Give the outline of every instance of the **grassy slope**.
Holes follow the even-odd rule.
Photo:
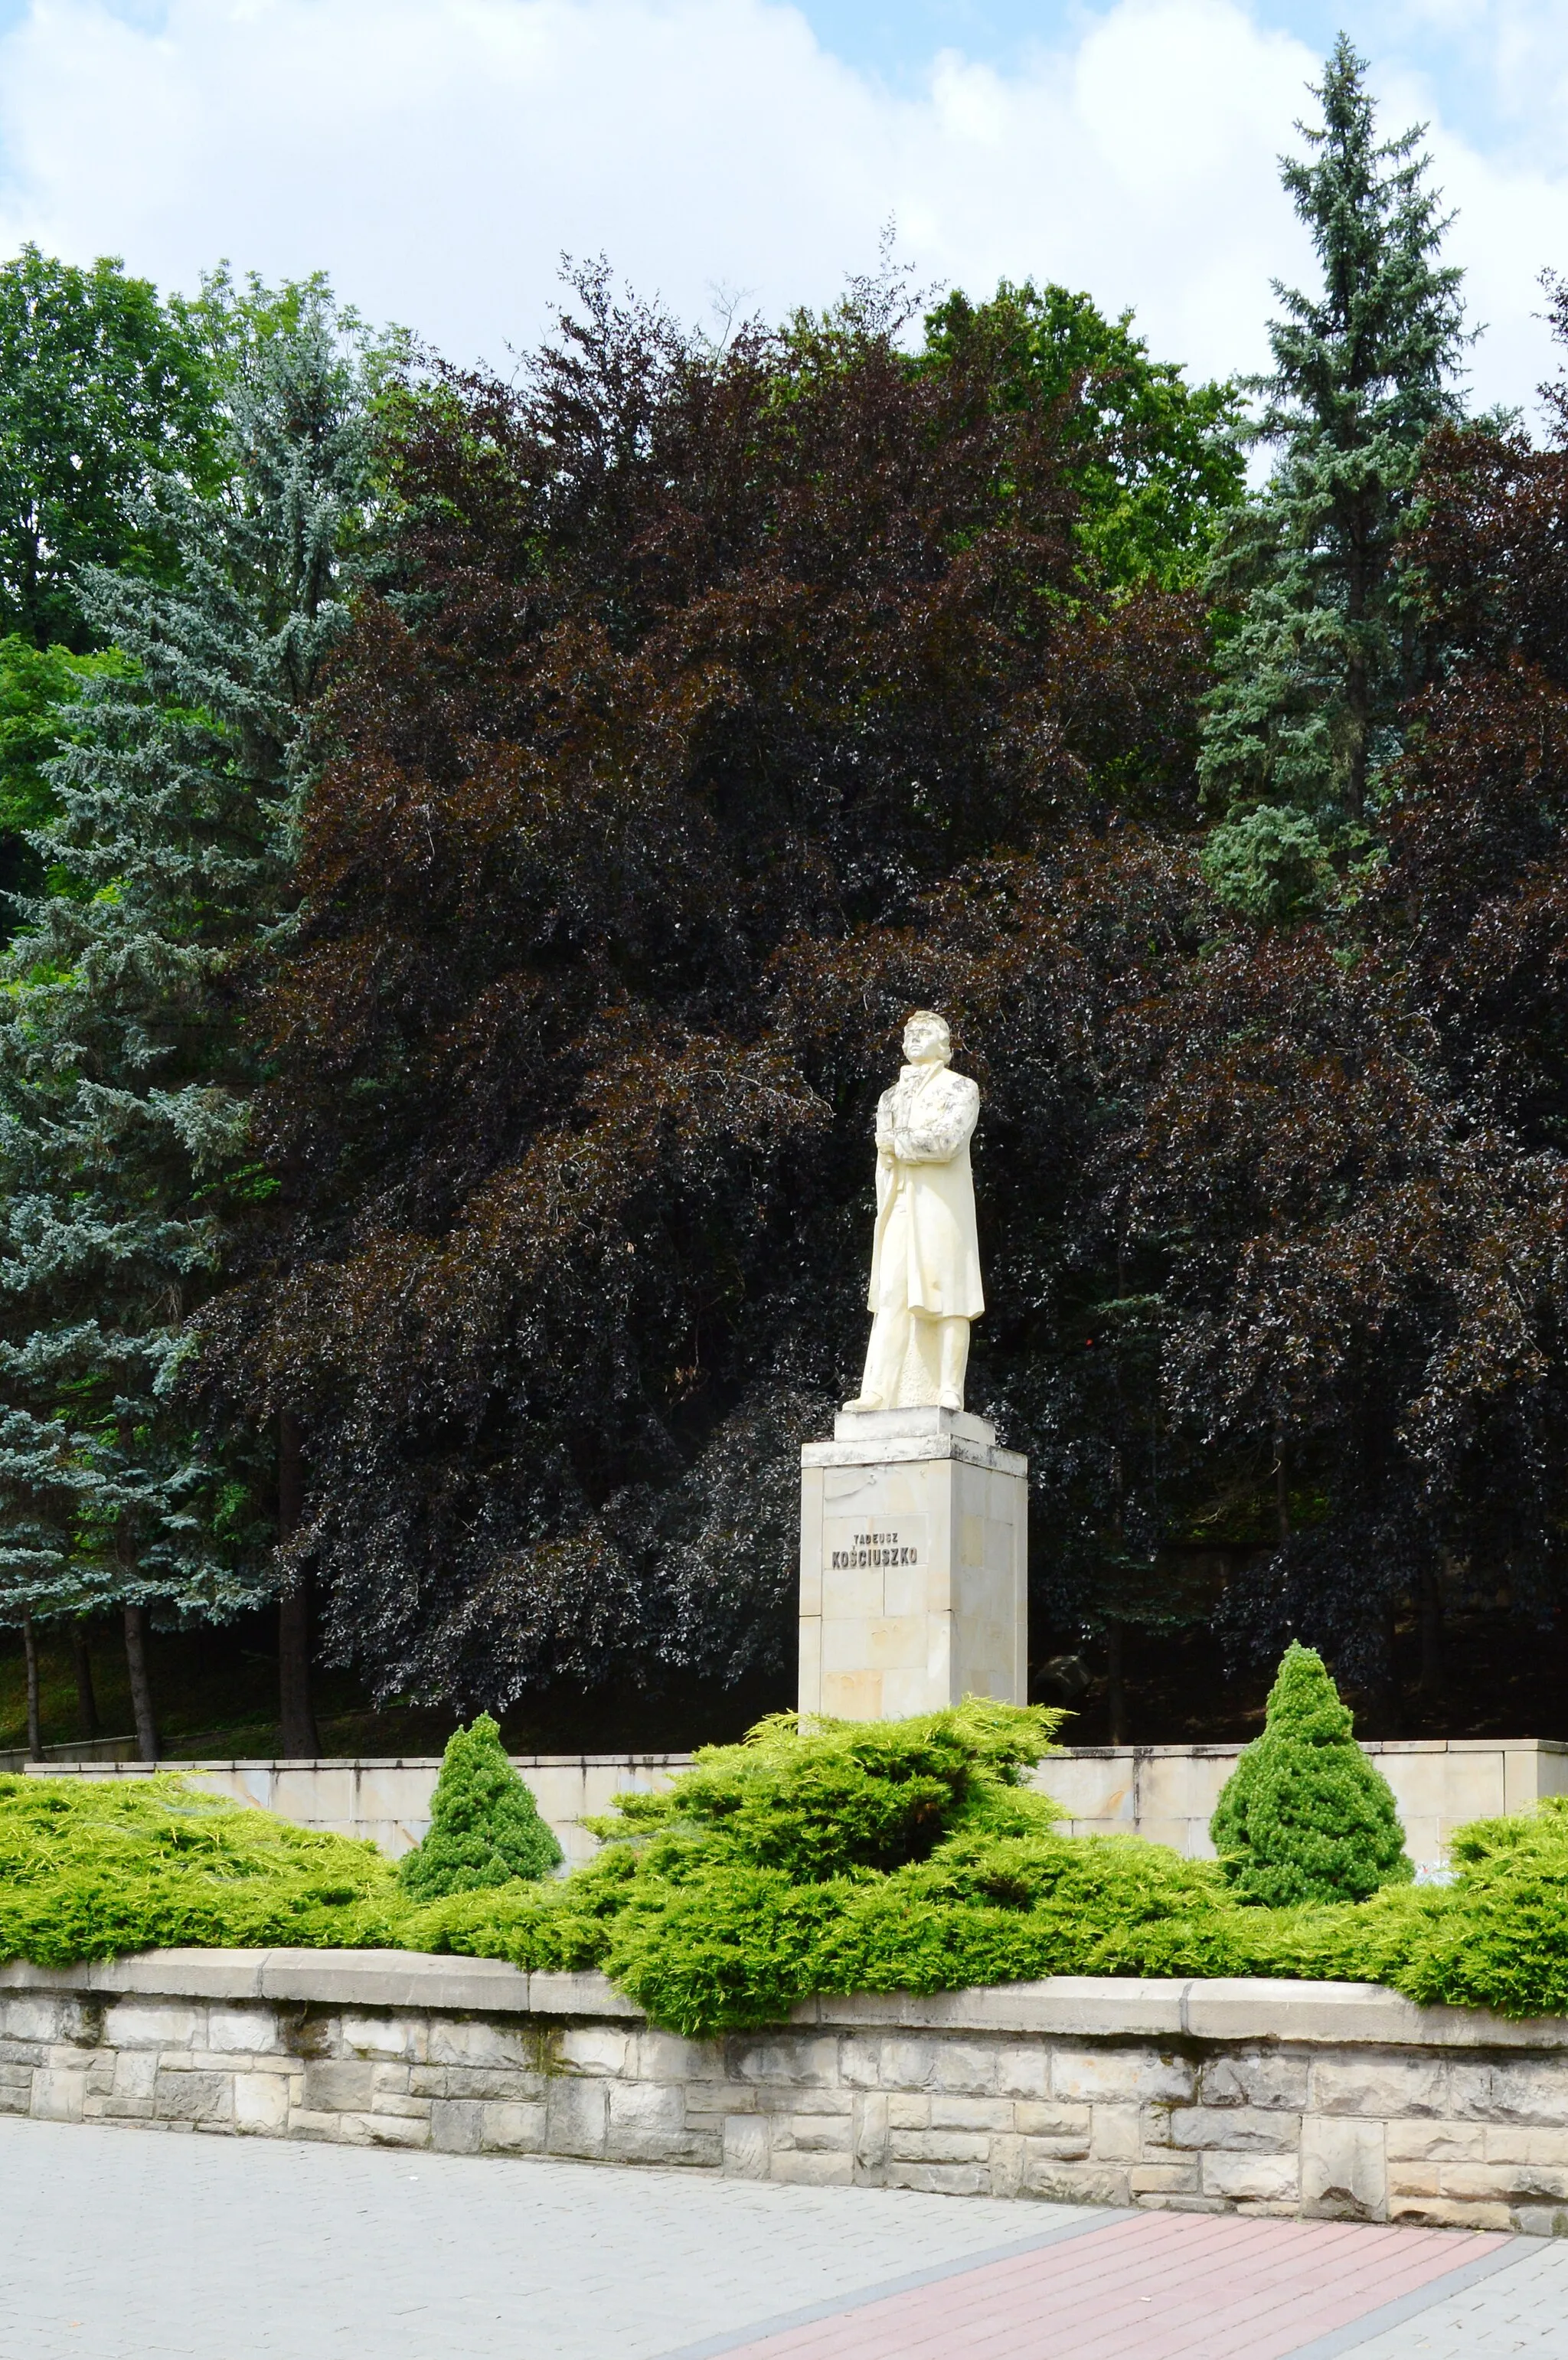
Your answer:
[[[503,1738],[511,1753],[683,1752],[701,1743],[734,1741],[763,1713],[787,1701],[786,1684],[754,1679],[727,1691],[703,1682],[670,1680],[655,1690],[629,1683],[590,1690],[561,1688],[502,1716]],[[271,1617],[257,1615],[214,1633],[153,1633],[150,1662],[160,1733],[166,1753],[176,1758],[269,1757],[278,1751],[275,1631]],[[397,1704],[376,1710],[351,1673],[319,1669],[315,1681],[318,1721],[324,1753],[335,1755],[439,1756],[458,1721],[452,1710]],[[82,1735],[71,1650],[62,1632],[43,1626],[39,1645],[42,1735],[45,1745],[76,1743]],[[115,1625],[103,1621],[91,1628],[93,1672],[101,1728],[105,1735],[123,1736],[134,1728],[123,1649]],[[0,1630],[0,1753],[26,1745],[25,1671],[18,1633]]]
[[[1455,1624],[1448,1634],[1449,1681],[1443,1692],[1421,1694],[1415,1631],[1399,1637],[1401,1688],[1397,1711],[1387,1696],[1350,1696],[1363,1736],[1568,1738],[1568,1629],[1541,1634],[1500,1613]],[[689,1751],[698,1743],[735,1742],[762,1713],[789,1705],[794,1690],[791,1673],[727,1689],[698,1679],[615,1683],[590,1690],[566,1687],[531,1697],[503,1717],[503,1736],[511,1752]],[[268,1756],[278,1750],[276,1636],[273,1617],[260,1613],[215,1633],[153,1634],[152,1673],[166,1749],[175,1756]],[[1228,1674],[1214,1630],[1127,1633],[1130,1734],[1140,1743],[1236,1742],[1258,1733],[1270,1676],[1267,1669]],[[439,1755],[456,1721],[451,1710],[372,1705],[352,1672],[317,1670],[318,1712],[324,1749],[335,1754]],[[73,1743],[81,1733],[69,1647],[46,1627],[42,1633],[44,1740],[49,1743]],[[103,1731],[123,1735],[133,1726],[119,1632],[105,1620],[91,1634]],[[19,1634],[0,1629],[0,1752],[25,1745],[25,1694]],[[1062,1732],[1068,1743],[1100,1744],[1108,1739],[1107,1701],[1100,1650],[1084,1651],[1095,1679]],[[1072,1634],[1040,1633],[1034,1653],[1040,1660],[1078,1644]]]

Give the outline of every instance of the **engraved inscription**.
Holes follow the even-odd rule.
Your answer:
[[[919,1541],[903,1539],[897,1529],[858,1531],[848,1547],[832,1549],[829,1559],[833,1569],[851,1569],[916,1565],[920,1562],[921,1554]]]
[[[930,1520],[918,1514],[878,1517],[867,1514],[864,1506],[857,1516],[825,1518],[822,1533],[822,1563],[824,1574],[925,1569],[930,1563]]]

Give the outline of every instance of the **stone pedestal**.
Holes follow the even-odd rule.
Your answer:
[[[941,1710],[972,1693],[1020,1703],[1027,1700],[1027,1460],[996,1446],[995,1428],[978,1417],[933,1406],[837,1415],[833,1438],[802,1448],[799,1703],[801,1711],[861,1721]]]

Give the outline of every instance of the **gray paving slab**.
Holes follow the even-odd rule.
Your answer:
[[[1518,2258],[1454,2294],[1439,2295],[1430,2305],[1399,2325],[1347,2346],[1356,2360],[1568,2360],[1568,2239],[1530,2240]]]
[[[1080,2208],[878,2191],[748,2184],[697,2174],[220,2138],[0,2119],[0,2360],[641,2360],[1073,2223],[1116,2217]]]
[[[646,2360],[726,2341],[748,2327],[827,2309],[861,2290],[942,2272],[1048,2234],[1108,2224],[1119,2216],[1099,2210],[888,2191],[759,2185],[660,2169],[635,2170],[528,2159],[471,2158],[0,2120],[0,2360]],[[1390,2326],[1334,2342],[1358,2360],[1568,2360],[1568,2241],[1528,2241],[1498,2267]]]

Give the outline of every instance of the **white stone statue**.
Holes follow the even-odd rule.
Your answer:
[[[975,1081],[952,1072],[950,1028],[939,1013],[920,1010],[908,1021],[903,1038],[904,1065],[898,1081],[879,1100],[876,1124],[877,1208],[868,1303],[874,1317],[861,1393],[845,1409],[858,1412],[930,1404],[962,1411],[971,1323],[984,1309],[969,1146],[980,1107]]]

